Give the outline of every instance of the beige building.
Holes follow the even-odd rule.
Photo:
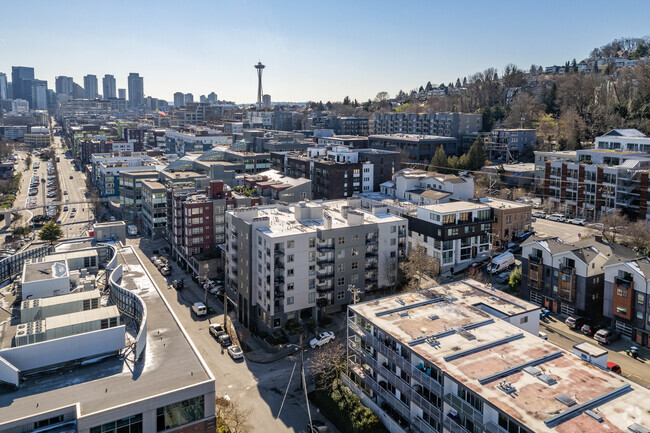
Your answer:
[[[529,204],[525,204],[512,201],[494,198],[493,197],[481,199],[483,203],[488,205],[493,209],[494,221],[492,225],[493,247],[496,250],[502,250],[507,248],[507,244],[513,242],[516,236],[523,234],[531,229],[531,216],[532,206]]]

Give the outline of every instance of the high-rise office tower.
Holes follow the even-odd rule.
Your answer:
[[[204,95],[200,95],[199,102],[202,103],[208,103],[208,100],[206,96]]]
[[[47,85],[47,81],[41,80],[31,80],[31,92],[30,105],[31,109],[36,110],[45,110],[48,108]]]
[[[136,108],[141,107],[144,103],[144,94],[143,77],[140,77],[138,73],[130,73],[128,77],[128,98],[131,107]]]
[[[64,95],[68,95],[72,97],[74,93],[74,83],[72,77],[64,76],[57,76],[55,80],[55,90],[57,94]]]
[[[185,95],[181,92],[175,92],[173,96],[174,103],[174,107],[176,108],[183,107],[185,104]]]
[[[118,98],[121,99],[126,99],[126,89],[122,88],[121,88],[119,89],[118,90]]]
[[[215,92],[211,92],[208,96],[208,100],[210,104],[215,105],[216,105],[218,100],[217,95]]]
[[[98,81],[96,75],[85,75],[84,78],[84,82],[85,98],[90,100],[98,98]]]
[[[190,104],[194,102],[193,94],[191,93],[187,93],[184,95],[185,99],[185,105]]]
[[[12,69],[13,97],[15,99],[22,99],[30,101],[31,99],[31,81],[34,80],[34,68],[28,67],[14,66]]]
[[[85,96],[85,92],[84,88],[80,85],[74,82],[73,83],[73,99],[83,99]]]
[[[116,81],[114,76],[106,73],[102,80],[103,84],[103,99],[112,99],[116,98]]]
[[[8,99],[7,78],[6,74],[0,72],[0,100],[3,100]]]

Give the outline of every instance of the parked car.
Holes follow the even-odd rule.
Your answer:
[[[510,277],[510,272],[503,272],[496,277],[496,282],[502,284],[503,284],[509,281]]]
[[[578,317],[568,317],[565,321],[565,323],[569,328],[574,329],[580,329],[585,322],[584,318]]]
[[[335,337],[334,333],[330,331],[326,331],[326,332],[321,333],[314,338],[310,341],[310,346],[313,348],[319,347],[335,339]]]
[[[217,341],[224,347],[228,347],[232,345],[232,341],[230,337],[230,336],[225,333],[224,333],[217,338]]]
[[[600,329],[599,327],[591,324],[585,323],[580,328],[582,333],[589,336],[594,336],[596,332]]]
[[[197,302],[192,305],[192,311],[195,315],[199,316],[203,316],[207,315],[207,309],[205,305],[201,302]]]
[[[547,214],[545,212],[541,211],[535,211],[531,213],[532,217],[541,218],[546,218],[547,216]]]
[[[214,323],[216,324],[211,324],[209,327],[209,332],[215,339],[219,337],[221,335],[225,334],[224,327],[220,324]]]
[[[321,421],[317,420],[312,420],[310,425],[308,422],[307,428],[307,432],[310,433],[326,433],[330,432],[330,431],[326,425],[326,424]]]
[[[564,215],[557,213],[555,213],[548,216],[548,220],[552,221],[561,222],[566,222],[566,218]]]
[[[165,266],[161,268],[160,271],[163,276],[167,276],[171,275],[171,269],[169,267]],[[73,213],[72,217],[74,215]]]
[[[228,353],[233,360],[242,359],[243,357],[243,353],[239,346],[235,345],[232,345],[227,348]]]
[[[545,332],[539,331],[538,334],[539,338],[543,339],[544,340],[548,340],[548,336]]]
[[[577,225],[584,226],[586,225],[586,220],[583,218],[573,218],[568,221],[569,223]]]
[[[620,332],[610,329],[599,329],[594,335],[594,339],[600,343],[604,344],[608,344],[620,338],[621,336]]]
[[[516,236],[515,240],[520,243],[523,242],[528,239],[528,238],[534,234],[534,232],[530,231],[529,231],[517,236]]]
[[[515,259],[514,255],[510,252],[505,252],[493,258],[489,269],[492,274],[495,274],[501,272],[506,269],[515,264]]]
[[[607,362],[607,369],[617,374],[622,374],[622,370],[620,366],[617,364],[613,362]]]

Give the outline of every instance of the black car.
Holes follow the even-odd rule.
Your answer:
[[[584,325],[585,323],[585,319],[581,317],[569,317],[565,320],[565,324],[571,329],[580,330],[583,324]]]
[[[232,341],[228,334],[223,334],[219,336],[217,341],[224,347],[228,347],[232,345]]]

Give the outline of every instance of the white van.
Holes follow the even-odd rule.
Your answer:
[[[494,257],[490,266],[490,272],[493,274],[497,274],[511,266],[515,264],[515,258],[513,254],[509,252],[506,252],[498,256]]]
[[[207,314],[207,309],[205,305],[201,302],[197,302],[192,305],[192,312],[197,316],[203,316]]]

